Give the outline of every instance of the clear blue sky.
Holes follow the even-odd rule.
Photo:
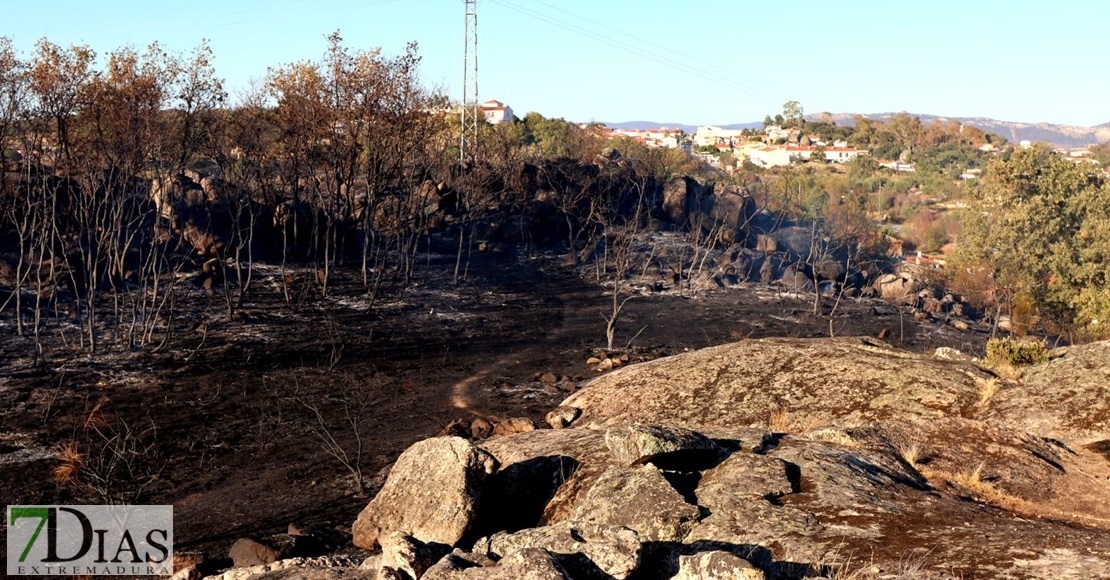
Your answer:
[[[809,112],[909,112],[1088,125],[1110,122],[1110,81],[1105,62],[1110,53],[1110,0],[818,1],[750,0],[479,0],[480,96],[507,101],[519,115],[532,110],[577,121],[649,121],[719,124],[760,120],[794,98]],[[464,0],[54,0],[50,2],[0,0],[0,36],[8,36],[27,54],[41,36],[59,44],[88,44],[101,55],[124,45],[140,49],[157,40],[171,50],[188,51],[206,37],[212,42],[218,71],[233,91],[263,77],[268,67],[322,56],[327,33],[338,29],[352,48],[380,47],[388,54],[398,54],[409,40],[419,42],[424,80],[456,96],[460,93]]]

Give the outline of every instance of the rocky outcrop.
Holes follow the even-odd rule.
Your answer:
[[[627,527],[635,531],[643,541],[662,542],[676,541],[684,536],[687,530],[701,516],[698,507],[687,502],[657,467],[648,465],[639,467],[612,467],[598,477],[576,503],[574,520]]]
[[[559,564],[554,555],[541,548],[528,548],[510,554],[500,560],[495,566],[466,570],[459,576],[459,580],[570,580],[570,576]]]
[[[277,561],[293,558],[310,558],[320,556],[326,553],[333,545],[318,537],[306,534],[277,534],[264,539],[241,538],[234,543],[230,549],[228,556],[233,562],[235,567],[247,567],[272,564]]]
[[[428,570],[422,580],[451,580],[465,577],[464,573],[468,570],[496,566],[496,562],[482,555],[455,549],[452,553],[446,556]]]
[[[885,300],[892,301],[904,301],[918,293],[923,288],[923,284],[907,273],[900,273],[898,274],[886,274],[879,277],[873,282],[873,287],[878,296]]]
[[[688,556],[679,556],[679,572],[672,580],[764,580],[765,574],[747,561],[731,553],[719,551],[710,551]]]
[[[714,186],[713,195],[704,197],[701,203],[700,212],[708,216],[708,226],[729,234],[720,240],[725,243],[732,243],[743,240],[738,234],[744,230],[748,224],[754,211],[755,204],[746,190],[721,184]]]
[[[850,427],[890,418],[934,418],[960,415],[967,407],[973,407],[979,396],[977,380],[990,378],[990,374],[972,365],[947,362],[896,350],[880,342],[855,337],[822,340],[762,339],[722,345],[620,369],[600,377],[562,403],[582,410],[574,426],[601,427],[640,423],[680,426],[694,429],[716,427],[747,427],[767,425],[772,414],[781,413],[794,422],[814,427],[829,424]]]
[[[442,541],[462,547],[433,564],[416,532],[389,534],[377,567],[422,578],[793,578],[853,575],[882,578],[1101,578],[1110,568],[1110,461],[1110,440],[1102,400],[1108,346],[1074,347],[1027,371],[1024,380],[998,387],[997,377],[969,362],[944,360],[897,351],[867,339],[744,341],[629,367],[599,378],[563,403],[582,414],[565,428],[530,431],[484,440],[480,450],[459,439],[432,439],[405,452],[373,505],[402,501],[383,513],[413,510],[423,529],[458,529],[455,511],[425,510],[426,496],[397,493],[399,481],[412,485],[419,473],[440,496],[458,494],[468,470],[477,470],[481,495],[467,502],[478,514],[466,531],[484,536],[473,543]],[[1022,415],[1015,404],[1021,395],[1037,401],[1036,410]],[[435,476],[414,463],[438,461]],[[407,520],[387,526],[392,531],[414,526]]]
[[[813,230],[809,227],[791,225],[775,229],[770,234],[775,241],[774,247],[790,261],[809,261],[814,248]]]
[[[989,420],[1001,422],[1020,430],[1070,442],[1087,443],[1110,439],[1110,341],[1062,348],[1053,352],[1048,362],[1028,368],[1016,383],[1004,387],[993,397],[985,415]]]
[[[526,549],[540,547],[556,555],[563,567],[576,577],[586,577],[597,571],[617,580],[623,580],[640,567],[641,544],[635,531],[625,527],[566,521],[550,526],[524,530],[514,533],[498,533],[491,537],[479,540],[474,547],[475,552],[493,558],[500,558],[504,555]]]
[[[479,555],[457,551],[449,555],[434,566],[423,576],[421,580],[567,580],[572,578],[561,566],[556,556],[542,548],[526,548],[509,554],[497,562]]]
[[[497,461],[488,453],[457,437],[439,437],[416,443],[399,457],[379,493],[360,514],[353,527],[354,545],[369,549],[377,548],[383,535],[397,531],[404,532],[427,544],[431,542],[453,546],[464,537],[477,516],[478,502],[485,479],[497,469]]]
[[[801,264],[792,264],[785,268],[779,280],[788,292],[792,292],[806,294],[810,294],[814,292],[816,287],[812,278]]]
[[[572,519],[574,503],[586,486],[593,481],[611,464],[610,453],[604,443],[604,432],[591,430],[566,429],[562,430],[540,430],[484,441],[481,447],[497,458],[502,467],[489,481],[486,492],[497,501],[491,500],[480,530],[486,535],[502,530],[513,531]]]
[[[688,429],[648,425],[635,424],[627,426],[609,429],[605,436],[605,443],[619,464],[633,466],[651,463],[662,465],[671,465],[698,462],[717,457],[722,450],[712,441],[701,434]]]
[[[741,234],[748,224],[754,212],[754,203],[746,191],[723,185],[705,185],[690,177],[685,176],[673,178],[664,184],[660,211],[670,223],[677,226],[693,224],[707,231],[713,230],[721,234],[720,241],[727,243],[743,241]]]
[[[697,205],[697,199],[699,195],[701,186],[693,179],[689,177],[676,177],[667,182],[664,186],[662,204],[662,212],[672,224],[685,224],[688,220],[692,211]]]
[[[229,550],[229,557],[233,562],[235,567],[246,567],[270,564],[280,559],[282,555],[277,548],[249,538],[243,538],[236,541]]]
[[[570,425],[580,415],[580,410],[573,407],[566,407],[560,406],[547,413],[545,417],[545,422],[553,429],[561,429]]]
[[[393,532],[380,539],[381,549],[380,569],[390,569],[406,574],[412,578],[420,578],[437,562],[448,553],[449,548],[442,544],[428,544],[401,532]]]

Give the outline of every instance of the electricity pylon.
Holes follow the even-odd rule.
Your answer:
[[[481,112],[478,94],[478,47],[477,24],[477,0],[465,0],[465,31],[463,85],[463,97],[461,105],[460,161],[464,163],[472,161],[477,158],[479,116]]]

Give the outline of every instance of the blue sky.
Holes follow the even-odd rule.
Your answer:
[[[987,116],[1005,120],[1093,125],[1110,121],[1110,76],[1105,73],[1110,47],[1110,3],[1103,0],[822,1],[748,0],[479,0],[480,96],[508,102],[519,115],[531,110],[576,121],[647,120],[699,124],[756,121],[794,98],[810,113],[906,111],[954,116]],[[339,29],[349,46],[399,53],[407,41],[419,42],[424,80],[457,96],[461,91],[463,0],[54,0],[50,2],[0,0],[0,32],[27,53],[41,36],[59,44],[88,44],[101,55],[124,45],[140,49],[157,40],[169,49],[186,52],[206,38],[211,40],[218,72],[234,92],[266,74],[266,68],[322,56],[327,33]]]

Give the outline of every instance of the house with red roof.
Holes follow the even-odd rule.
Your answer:
[[[483,103],[480,108],[486,122],[494,125],[506,122],[510,122],[514,119],[511,107],[497,100],[490,100]]]

